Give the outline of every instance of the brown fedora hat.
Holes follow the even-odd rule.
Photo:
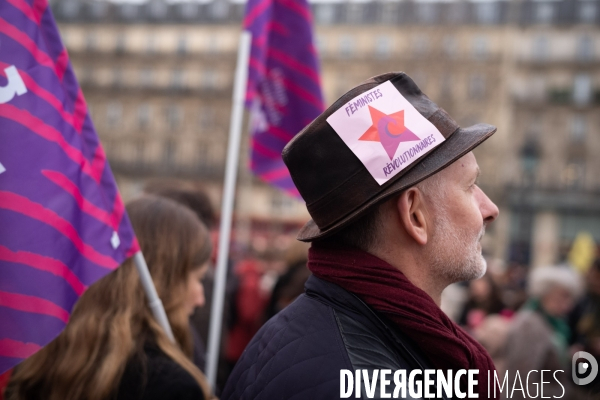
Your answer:
[[[374,206],[382,202],[391,195],[401,192],[450,165],[487,139],[496,131],[496,127],[486,124],[479,124],[463,129],[441,108],[434,103],[423,93],[409,76],[402,72],[394,72],[376,76],[348,91],[289,142],[282,152],[283,159],[299,192],[305,201],[312,219],[301,230],[296,239],[308,242],[331,235],[361,217]],[[439,131],[445,140],[382,184],[378,183],[366,167],[327,121],[329,117],[359,95],[371,90],[388,80],[412,106]]]

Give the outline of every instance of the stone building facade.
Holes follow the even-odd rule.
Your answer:
[[[484,121],[498,126],[497,134],[475,151],[482,170],[481,185],[501,208],[501,217],[488,230],[483,249],[494,257],[534,265],[560,262],[578,231],[588,230],[600,244],[600,157],[600,37],[600,1],[594,0],[350,1],[312,2],[326,103],[330,104],[350,87],[371,76],[391,70],[405,70],[429,96],[465,126]],[[110,3],[102,1],[56,0],[52,5],[71,58],[110,161],[126,198],[137,193],[148,178],[158,176],[202,181],[218,204],[223,176],[231,100],[233,72],[244,5],[226,0],[202,2],[170,2],[151,0],[145,3]],[[258,182],[241,167],[237,214],[240,221],[247,221],[245,238],[252,237],[255,231],[272,229],[290,233],[308,217],[302,204]],[[242,164],[247,163],[247,145],[242,151]]]

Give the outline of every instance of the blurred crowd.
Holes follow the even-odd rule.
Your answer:
[[[488,262],[488,271],[484,277],[449,289],[453,297],[463,299],[462,306],[453,308],[454,316],[459,324],[476,338],[488,351],[494,360],[501,383],[506,374],[511,389],[518,373],[525,387],[529,371],[536,371],[530,379],[529,397],[518,391],[511,398],[530,398],[536,394],[540,395],[541,370],[564,371],[556,375],[559,379],[554,381],[551,374],[546,374],[544,382],[550,377],[551,383],[544,385],[544,396],[554,396],[567,399],[599,398],[600,384],[598,379],[588,386],[574,386],[572,379],[572,358],[577,351],[585,351],[600,359],[600,258],[596,260],[583,275],[567,264],[534,268],[530,270],[524,265],[510,264],[504,268],[498,260]]]
[[[71,398],[74,392],[82,398],[99,399],[116,394],[116,398],[161,398],[161,393],[171,393],[175,390],[188,391],[186,399],[218,396],[235,364],[254,335],[266,321],[301,295],[310,272],[307,267],[307,245],[297,242],[284,251],[267,245],[263,250],[243,253],[229,260],[218,375],[216,388],[209,388],[204,374],[210,310],[215,272],[217,229],[217,217],[207,195],[199,189],[175,185],[151,184],[146,187],[144,195],[128,204],[127,209],[171,324],[177,344],[173,345],[156,324],[146,304],[145,296],[132,261],[127,261],[115,272],[96,283],[81,297],[64,332],[53,342],[24,362],[13,371],[4,397],[9,399],[50,398]],[[486,348],[494,360],[501,381],[507,371],[509,386],[519,370],[523,383],[530,370],[564,370],[559,379],[544,387],[544,396],[559,396],[564,389],[567,399],[596,398],[600,390],[598,380],[583,391],[571,381],[571,357],[581,349],[600,359],[600,258],[583,274],[566,265],[541,267],[530,270],[524,265],[503,263],[497,260],[489,260],[486,276],[474,281],[452,285],[444,292],[442,308]],[[518,390],[511,398],[528,398]],[[536,393],[540,388],[530,387],[530,394]],[[541,382],[537,377],[530,382]]]
[[[583,350],[600,359],[600,258],[583,274],[577,272],[567,264],[530,269],[525,265],[514,263],[506,265],[500,260],[488,259],[488,273],[480,279],[448,288],[442,306],[452,318],[484,345],[494,360],[501,381],[507,370],[511,386],[517,370],[524,379],[531,370],[563,370],[560,381],[567,395],[575,399],[586,398],[588,392],[597,394],[600,390],[600,383],[586,387],[587,392],[581,391],[571,381],[571,360],[574,353]],[[222,349],[217,387],[223,387],[234,365],[253,336],[266,321],[304,292],[304,283],[311,273],[306,266],[307,247],[299,241],[286,251],[275,251],[270,248],[241,255],[238,259],[230,260],[225,309],[223,320]],[[199,333],[198,338],[207,339],[210,307],[205,307],[197,310],[191,320],[193,329]],[[198,214],[211,209],[208,197],[196,194],[204,199],[195,206]],[[544,394],[560,396],[563,389],[556,385],[545,385]],[[204,281],[207,294],[211,294],[214,272],[211,268]],[[203,219],[214,229],[215,214],[205,212]],[[167,192],[162,191],[162,195],[178,198],[177,191]],[[530,382],[540,382],[539,377],[532,378]],[[512,398],[518,398],[519,392],[515,392]]]

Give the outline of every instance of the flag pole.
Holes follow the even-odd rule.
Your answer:
[[[141,251],[137,251],[134,256],[134,262],[139,273],[141,282],[148,299],[149,305],[154,316],[158,323],[172,342],[175,342],[175,340],[165,311],[161,300],[158,295],[150,274],[144,257]]]
[[[220,345],[221,328],[227,271],[227,266],[235,191],[235,187],[237,176],[242,123],[246,91],[248,67],[248,63],[252,37],[249,31],[241,31],[233,91],[233,100],[230,124],[229,138],[221,214],[217,262],[210,319],[210,326],[208,344],[207,364],[206,369],[208,382],[214,389],[216,382],[218,360]]]

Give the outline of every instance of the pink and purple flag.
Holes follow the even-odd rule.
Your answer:
[[[0,4],[0,374],[34,353],[58,335],[67,323],[74,304],[88,286],[114,269],[122,262],[137,251],[139,247],[88,112],[82,92],[78,85],[47,0],[2,0]]]
[[[286,144],[300,131],[323,111],[324,107],[321,88],[318,62],[313,40],[311,11],[306,0],[248,0],[244,22],[244,28],[252,33],[252,47],[250,57],[246,104],[251,114],[251,170],[263,180],[297,197],[299,193],[293,183],[288,171],[281,158],[281,152]]]

